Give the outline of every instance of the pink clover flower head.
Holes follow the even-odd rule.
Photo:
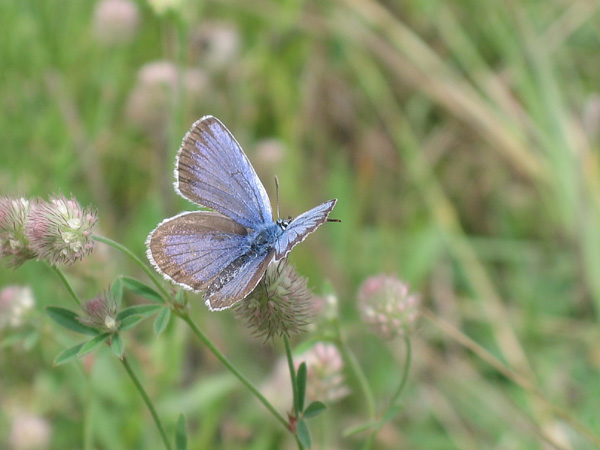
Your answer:
[[[72,196],[69,200],[63,194],[51,197],[49,202],[40,201],[33,210],[27,223],[26,232],[32,249],[36,254],[39,260],[45,259],[52,265],[61,264],[70,265],[91,253],[94,247],[94,242],[91,238],[93,228],[98,220],[96,211],[89,207],[83,208]]]
[[[359,290],[358,299],[362,321],[367,324],[373,333],[385,339],[392,339],[397,336],[406,335],[412,332],[417,318],[420,299],[418,295],[410,293],[408,284],[392,276],[378,275],[365,280]]]
[[[24,323],[28,315],[33,309],[35,305],[35,301],[31,287],[27,286],[10,285],[3,288],[0,292],[0,329],[10,327],[14,328],[18,327]]]
[[[8,441],[8,448],[15,450],[41,450],[49,448],[52,433],[52,429],[49,421],[44,417],[30,413],[20,412],[14,418],[12,424]]]
[[[4,196],[0,198],[0,257],[6,257],[11,258],[9,265],[15,267],[19,266],[29,259],[33,259],[36,255],[30,246],[29,240],[26,234],[26,225],[29,219],[30,214],[35,207],[35,202],[22,197],[15,198]]]
[[[137,5],[133,2],[129,0],[102,0],[95,5],[93,20],[93,31],[96,38],[100,43],[108,46],[115,46],[128,43],[132,41],[137,31],[140,19]]]
[[[350,390],[345,383],[345,378],[343,372],[344,366],[341,354],[337,347],[333,344],[321,342],[317,342],[316,344],[296,359],[299,366],[302,361],[306,362],[307,368],[307,373],[306,396],[311,401],[321,401],[327,403],[332,403],[340,400],[349,394]]]

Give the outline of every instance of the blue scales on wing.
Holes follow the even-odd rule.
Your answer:
[[[187,212],[165,220],[152,231],[147,240],[147,256],[155,268],[167,278],[185,288],[197,291],[203,290],[224,270],[234,261],[248,251],[249,247],[246,229],[232,220],[217,213],[205,211]]]
[[[194,124],[183,140],[182,145],[177,155],[175,172],[176,178],[175,187],[180,194],[192,202],[212,209],[234,220],[245,227],[255,229],[261,225],[272,222],[272,211],[266,191],[249,161],[234,137],[219,120],[211,116],[205,116]]]
[[[326,221],[330,213],[338,200],[333,199],[318,206],[300,215],[290,222],[282,234],[275,243],[275,260],[279,260],[285,258],[295,245],[303,241],[307,236],[318,228],[322,224]]]

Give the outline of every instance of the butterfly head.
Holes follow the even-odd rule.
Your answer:
[[[293,220],[292,217],[288,217],[287,219],[277,219],[276,224],[280,227],[282,231],[285,230],[292,221]]]

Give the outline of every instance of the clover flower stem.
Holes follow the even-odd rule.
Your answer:
[[[373,428],[373,430],[363,448],[366,449],[370,449],[373,444],[378,433],[384,424],[393,418],[393,416],[388,416],[394,407],[404,388],[408,379],[409,368],[410,368],[412,355],[410,339],[408,335],[404,335],[404,339],[406,350],[406,358],[401,379],[399,384],[390,401],[388,406],[383,413],[380,419]]]
[[[297,398],[298,394],[297,389],[296,375],[295,368],[292,355],[291,348],[288,337],[285,335],[283,335],[283,339],[286,353],[286,356],[290,373],[290,377],[292,386],[293,402],[295,416],[299,417],[300,412],[297,407]]]
[[[116,249],[120,251],[126,255],[142,268],[142,269],[165,297],[162,298],[166,301],[170,298],[169,294],[163,286],[162,282],[157,278],[149,267],[132,252],[126,247],[117,242],[110,239],[106,237],[97,235],[92,235],[92,237],[95,241],[103,243]]]
[[[55,272],[61,280],[67,290],[78,305],[81,308],[82,304],[80,300],[60,268],[48,264],[49,267],[55,271]]]
[[[244,384],[254,395],[273,415],[287,430],[288,428],[288,422],[246,377],[233,366],[225,356],[221,353],[201,330],[196,325],[187,312],[175,312],[180,318],[188,324],[194,333],[222,363],[224,365],[228,368],[230,372]]]
[[[168,439],[162,424],[157,414],[152,402],[129,364],[127,358],[123,356],[120,360],[131,379],[142,397],[148,408],[160,433],[165,446],[167,450],[171,450],[171,446]]]
[[[375,421],[376,409],[373,393],[366,376],[357,359],[348,346],[347,346],[345,337],[344,337],[340,327],[339,320],[335,317],[333,324],[336,336],[335,341],[340,351],[350,370],[358,382],[361,390],[365,399],[369,418],[371,421]]]
[[[412,351],[411,343],[409,336],[405,335],[404,339],[406,351],[406,358],[404,366],[401,380],[389,404],[382,417],[386,417],[386,416],[393,408],[401,394],[406,384],[411,363]]]
[[[421,314],[428,320],[447,335],[472,352],[495,369],[521,388],[533,394],[541,400],[550,410],[583,436],[600,448],[600,436],[595,433],[582,423],[575,418],[570,412],[555,404],[550,400],[527,378],[513,370],[483,347],[462,332],[438,317],[431,311],[427,309],[422,309]],[[546,435],[540,430],[541,436]]]

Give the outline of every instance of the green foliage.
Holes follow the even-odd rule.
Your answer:
[[[181,414],[178,419],[177,423],[176,432],[176,450],[187,450],[188,447],[187,442],[188,441],[187,436],[185,416]]]
[[[111,337],[110,333],[103,333],[85,342],[78,352],[77,356],[80,357],[85,355],[96,349],[100,345],[107,341]]]
[[[296,379],[296,391],[297,393],[295,409],[300,412],[304,410],[304,404],[306,391],[307,373],[307,367],[305,362],[302,362],[299,367],[297,372]]]
[[[128,277],[123,276],[118,278],[123,287],[140,296],[155,302],[164,303],[163,299],[154,289],[147,285],[135,279]]]
[[[168,307],[163,307],[157,315],[153,325],[153,329],[156,336],[160,335],[166,328],[169,323],[171,316],[171,311]]]
[[[311,435],[308,427],[306,423],[303,419],[299,419],[297,425],[297,433],[298,439],[305,449],[310,449],[312,445]]]
[[[326,405],[319,401],[315,401],[311,403],[310,403],[303,413],[303,417],[307,419],[310,418],[315,417],[319,415],[324,412],[327,408]]]
[[[70,330],[81,334],[85,334],[94,336],[98,335],[98,331],[90,327],[83,324],[76,319],[79,317],[75,312],[64,308],[50,306],[46,308],[46,312],[51,319],[60,325]]]

